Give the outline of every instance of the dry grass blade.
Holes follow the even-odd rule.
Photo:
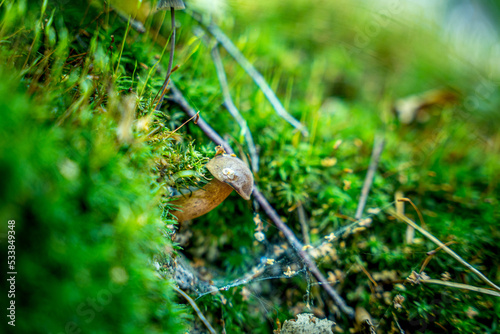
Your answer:
[[[242,116],[232,100],[227,81],[227,79],[219,51],[216,45],[212,50],[212,56],[216,69],[217,74],[223,95],[224,103],[226,107],[229,112],[239,125],[243,132],[244,132],[244,136],[247,143],[249,152],[251,159],[251,164],[253,172],[258,172],[259,168],[259,159],[252,135],[246,121]]]
[[[438,239],[407,217],[396,212],[393,208],[388,208],[388,213],[398,219],[403,221],[414,228],[443,249],[443,250],[454,258],[470,270],[475,274],[482,280],[487,284],[496,290],[500,292],[500,288],[492,282],[478,270],[468,263]]]
[[[197,123],[197,119],[199,119],[199,110],[196,114],[191,117],[181,125],[169,134],[165,139],[165,140],[169,138],[180,129],[185,125],[191,121],[191,120],[195,119],[194,123],[196,124]]]
[[[209,25],[204,24],[201,18],[196,12],[188,11],[194,19],[200,23],[227,51],[235,60],[247,73],[254,81],[264,94],[273,107],[277,114],[285,120],[295,128],[301,131],[304,136],[308,136],[308,132],[304,125],[288,113],[272,89],[264,78],[246,58],[227,36],[213,22]]]
[[[362,217],[364,209],[373,180],[385,143],[385,140],[381,137],[376,136],[374,142],[374,147],[372,153],[368,170],[363,185],[361,194],[355,216],[355,219],[359,220]]]
[[[228,154],[234,154],[234,151],[232,149],[222,137],[200,116],[197,121],[197,124],[207,136],[211,140],[218,145],[221,145]],[[169,81],[170,91],[172,94],[170,100],[180,106],[183,111],[191,117],[196,116],[197,112],[191,107],[182,94],[180,90],[176,87],[172,81]]]
[[[423,216],[417,206],[408,198],[398,198],[397,202],[409,202],[417,213],[420,221],[425,227],[425,222],[423,218]]]
[[[427,256],[422,265],[419,272],[421,274],[424,270],[433,257],[435,256],[438,251],[442,249],[441,245],[437,248],[427,253],[428,256]],[[450,246],[448,245],[453,244],[458,243],[454,241],[449,241],[451,242],[446,243],[446,246]],[[409,225],[408,227],[410,227]]]
[[[458,283],[438,280],[434,279],[423,279],[419,281],[426,284],[436,284],[459,289],[463,289],[477,292],[494,296],[499,297],[500,297],[500,292],[495,291],[488,289],[473,286],[465,284]]]

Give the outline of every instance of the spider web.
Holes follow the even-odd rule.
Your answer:
[[[275,306],[266,292],[262,291],[261,285],[263,281],[297,279],[301,277],[306,284],[305,290],[301,291],[303,296],[304,307],[303,311],[311,311],[315,302],[311,295],[311,287],[322,284],[314,281],[307,267],[296,251],[272,229],[277,229],[271,222],[263,221],[257,213],[254,217],[255,231],[254,238],[264,247],[264,251],[254,258],[258,259],[255,264],[242,275],[231,280],[225,277],[218,277],[214,279],[212,285],[216,289],[199,293],[195,300],[199,300],[217,291],[222,292],[240,288],[240,292],[247,300],[251,297],[257,300],[269,322],[275,325],[279,312],[279,306]],[[352,234],[361,232],[370,226],[372,222],[372,217],[394,204],[394,202],[381,209],[369,209],[370,213],[363,218],[341,227],[331,234],[324,236],[322,240],[312,245],[304,245],[304,249],[315,262],[318,267],[329,260],[333,260],[322,271],[328,270],[335,271],[336,248],[340,241]],[[340,282],[329,274],[328,281],[333,287]],[[344,276],[355,268],[357,264],[353,264],[344,272]],[[267,234],[274,236],[268,241]],[[273,286],[274,282],[268,282]]]

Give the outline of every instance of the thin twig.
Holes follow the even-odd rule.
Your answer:
[[[380,158],[382,152],[384,147],[385,141],[382,137],[376,136],[374,141],[374,145],[370,161],[370,164],[365,178],[357,208],[355,215],[355,219],[359,220],[362,217],[364,209],[373,180]]]
[[[398,214],[393,208],[388,208],[387,212],[398,219],[403,221],[414,228],[443,249],[443,250],[454,258],[470,270],[475,274],[482,280],[487,284],[496,290],[500,292],[500,288],[492,282],[484,275],[479,271],[463,259],[438,239],[430,233],[418,225],[406,216]]]
[[[359,258],[357,259],[358,265],[369,279],[376,288],[378,285],[371,275],[363,265],[360,259]]]
[[[271,205],[258,189],[254,188],[253,194],[255,199],[280,231],[282,232],[289,243],[296,251],[309,270],[315,277],[323,288],[333,300],[341,310],[351,318],[354,318],[354,311],[351,307],[347,306],[345,302],[339,294],[333,289],[324,276],[317,267],[315,263],[303,249],[303,246],[288,226],[284,223]],[[198,125],[213,142],[224,147],[227,153],[234,154],[234,152],[227,142],[226,142],[204,121],[200,118],[198,121]],[[178,89],[171,82],[171,89],[172,95],[171,100],[179,105],[188,115],[192,116],[196,113],[194,109],[190,107]]]
[[[399,214],[404,215],[405,213],[405,206],[403,201],[399,200],[404,197],[404,195],[403,191],[399,190],[397,190],[395,194],[395,199],[396,203],[395,204],[396,210]],[[405,235],[405,239],[407,244],[411,244],[413,243],[415,231],[414,230],[411,226],[407,225],[406,233]]]
[[[173,286],[173,289],[183,296],[190,304],[197,314],[200,319],[204,324],[207,328],[210,333],[215,334],[217,333],[205,317],[193,299],[182,290],[175,286]]]
[[[433,257],[435,256],[438,251],[442,249],[442,247],[440,246],[434,250],[428,252],[427,255],[427,256],[422,265],[419,271],[419,274],[421,274],[424,270]],[[449,246],[450,244],[454,244],[458,242],[455,241],[451,241],[447,243],[444,245]],[[414,230],[413,227],[412,230]],[[410,227],[409,225],[408,227]]]
[[[464,289],[477,292],[486,294],[498,297],[500,297],[500,293],[499,292],[488,289],[473,286],[465,284],[453,282],[445,281],[434,279],[421,279],[420,281],[421,283],[432,284],[436,284],[459,289]]]
[[[204,23],[201,17],[198,13],[189,10],[187,12],[207,30],[227,51],[235,60],[247,73],[254,81],[264,94],[273,107],[277,114],[289,123],[295,128],[301,131],[304,136],[308,136],[308,132],[304,125],[302,124],[287,112],[274,92],[264,78],[246,58],[241,52],[225,34],[220,28],[213,23],[209,25],[205,24]]]
[[[426,225],[422,214],[418,208],[411,200],[412,199],[402,197],[397,199],[398,202],[409,202],[414,209],[417,213],[421,223],[424,227]]]
[[[171,48],[169,60],[166,77],[160,92],[161,92],[159,100],[155,108],[156,110],[160,110],[161,107],[164,99],[165,94],[169,81],[172,69],[174,56],[175,44],[176,33],[175,20],[175,11],[173,7],[170,8],[171,14],[171,23],[172,29],[171,44]]]
[[[229,89],[225,72],[224,68],[217,45],[212,48],[212,56],[216,69],[218,78],[221,88],[224,100],[224,104],[229,112],[239,125],[243,132],[245,139],[247,143],[249,152],[251,159],[251,164],[253,172],[258,172],[259,168],[259,159],[252,135],[246,121],[242,116],[237,108],[233,102]]]
[[[171,137],[171,136],[185,125],[191,121],[191,120],[195,119],[194,123],[196,124],[197,122],[197,116],[199,119],[199,110],[195,115],[191,117],[181,125],[169,134],[164,140],[166,140]]]
[[[197,122],[197,124],[207,136],[210,140],[214,142],[215,144],[220,145],[224,148],[226,152],[230,154],[235,153],[232,149],[228,144],[208,123],[200,116]],[[174,84],[171,80],[169,84],[171,96],[169,99],[178,105],[188,116],[192,117],[196,115],[197,111],[192,108],[186,100],[178,88]]]

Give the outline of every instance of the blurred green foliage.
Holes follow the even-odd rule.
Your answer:
[[[0,93],[0,107],[3,115],[0,124],[1,151],[0,168],[4,177],[0,197],[3,204],[0,213],[3,220],[14,219],[16,236],[16,297],[17,319],[15,333],[77,333],[84,332],[103,333],[116,332],[131,333],[144,332],[159,333],[169,329],[173,332],[180,332],[182,309],[176,305],[169,282],[159,280],[152,263],[152,256],[168,246],[160,232],[163,228],[154,202],[157,197],[149,186],[151,179],[141,166],[147,165],[148,151],[146,147],[128,150],[116,144],[115,139],[106,129],[113,121],[106,115],[92,117],[85,125],[56,128],[47,117],[48,105],[36,105],[17,81],[3,72],[1,76]]]
[[[74,63],[71,44],[75,42],[74,32],[66,27],[60,13],[21,1],[3,4],[0,82],[0,167],[3,177],[0,189],[0,214],[2,221],[15,220],[16,248],[16,296],[17,319],[15,328],[9,328],[7,332],[32,333],[144,333],[182,333],[186,310],[176,303],[177,296],[170,287],[172,283],[161,279],[155,271],[153,257],[172,248],[158,205],[161,191],[151,171],[160,154],[144,143],[122,140],[117,134],[124,117],[117,109],[117,96],[110,60],[98,37],[85,40],[90,44],[87,56]],[[2,249],[7,249],[6,239],[2,239]],[[7,224],[2,224],[2,233],[6,233]],[[4,320],[1,327],[8,327]]]

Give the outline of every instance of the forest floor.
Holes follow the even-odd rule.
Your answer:
[[[171,53],[170,11],[151,12],[148,1],[138,11],[127,2],[61,1],[4,1],[0,3],[0,170],[4,176],[0,191],[2,221],[15,220],[17,286],[18,330],[22,332],[163,333],[205,332],[207,322],[219,333],[272,333],[298,314],[309,313],[335,321],[334,333],[499,333],[500,262],[499,190],[500,164],[500,70],[489,55],[489,46],[474,54],[440,34],[438,28],[402,5],[383,7],[354,5],[349,1],[316,2],[292,0],[285,7],[278,1],[220,1],[176,11],[176,43],[170,88],[163,104],[157,104]],[[212,177],[204,166],[215,155],[217,144],[224,144],[251,167],[257,190],[248,202],[233,192],[221,205],[203,216],[180,225],[172,214],[171,193],[193,186],[201,187]],[[206,134],[208,124],[220,139]]]

